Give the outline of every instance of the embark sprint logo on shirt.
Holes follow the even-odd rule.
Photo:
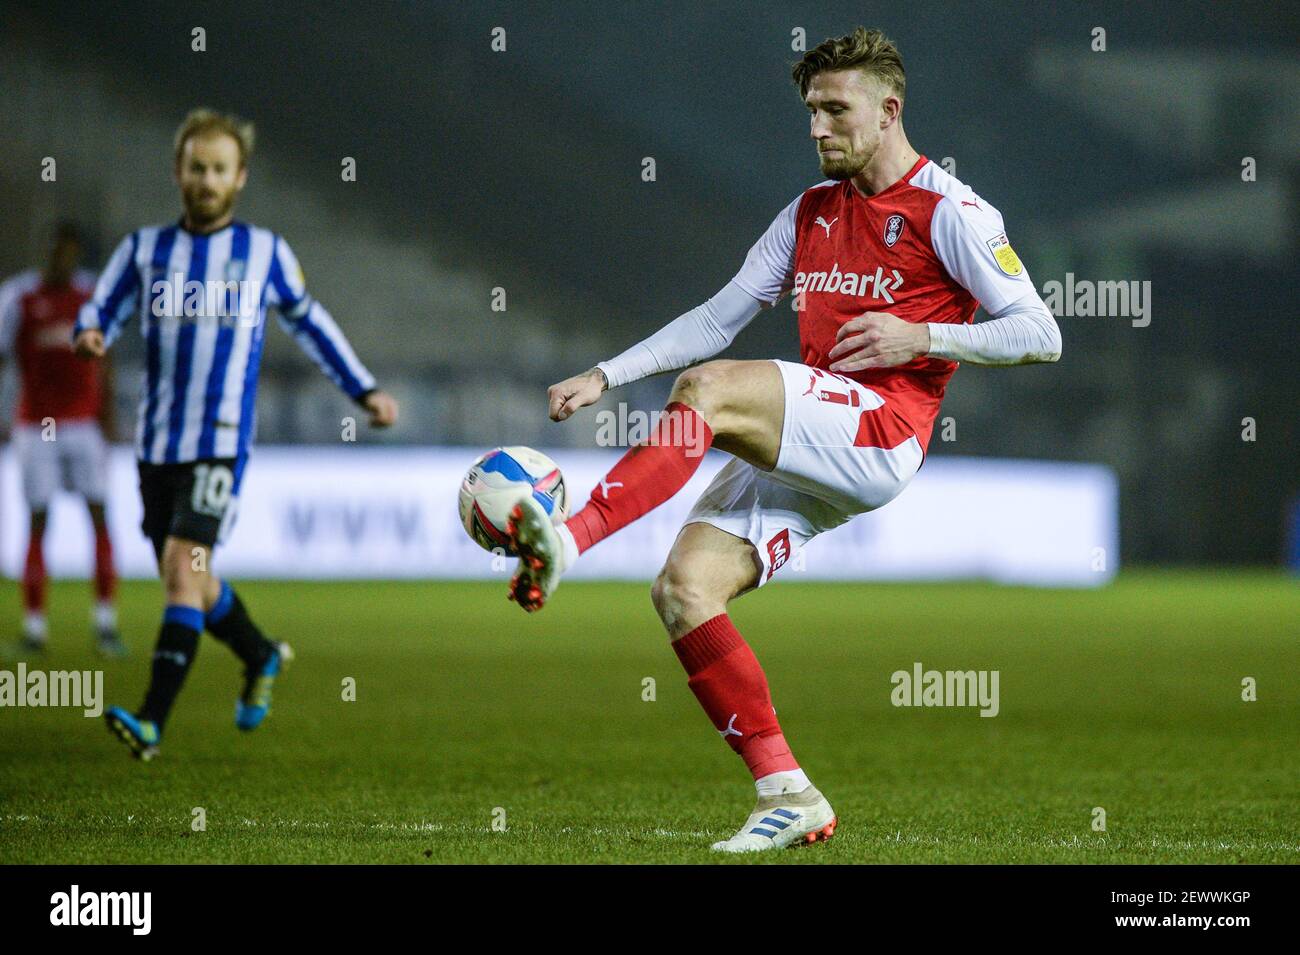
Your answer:
[[[177,271],[168,275],[156,270],[150,287],[152,295],[150,310],[156,318],[196,318],[215,317],[223,320],[223,324],[256,324],[259,317],[263,283],[255,280],[231,277],[225,280],[187,280],[183,272]]]
[[[807,293],[816,292],[861,297],[869,296],[892,305],[895,301],[891,293],[902,286],[904,279],[897,269],[890,269],[888,274],[881,265],[872,273],[840,272],[837,263],[833,263],[831,271],[799,272],[795,274],[791,301],[793,310],[802,311],[804,306],[804,297]]]
[[[151,930],[152,893],[147,891],[99,892],[82,892],[77,884],[73,884],[68,892],[56,892],[51,897],[50,925],[58,926],[130,926],[134,935],[148,935]]]

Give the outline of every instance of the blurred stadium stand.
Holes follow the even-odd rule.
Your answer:
[[[818,178],[804,117],[788,79],[791,28],[805,27],[810,45],[869,16],[858,4],[608,5],[601,2],[349,5],[328,0],[292,12],[241,1],[186,10],[183,4],[69,1],[34,11],[3,7],[0,193],[0,274],[34,262],[44,226],[65,215],[85,222],[102,258],[129,228],[176,217],[169,153],[172,129],[188,107],[206,103],[257,120],[260,143],[240,215],[286,234],[303,262],[310,285],[407,410],[393,443],[592,445],[595,426],[545,420],[544,386],[628,345],[720,288],[778,209]],[[1297,312],[1300,199],[1300,64],[1295,31],[1268,4],[1074,7],[913,4],[876,22],[900,44],[909,70],[907,129],[914,144],[997,204],[1036,283],[1077,278],[1152,282],[1152,323],[1139,329],[1126,318],[1061,318],[1065,354],[1059,366],[959,372],[942,411],[956,421],[957,441],[935,441],[930,453],[1101,461],[1121,474],[1124,560],[1273,563],[1282,558],[1285,503],[1300,491]],[[261,441],[336,442],[340,418],[353,410],[278,331],[270,334],[260,402]],[[753,324],[729,354],[752,357],[797,353],[794,317],[785,303]],[[140,348],[132,330],[120,355],[121,431],[129,434]],[[616,397],[648,409],[663,401],[668,378],[637,384]],[[45,155],[58,158],[58,187],[38,182]],[[508,53],[491,52],[489,30],[507,27]],[[357,158],[358,182],[340,181],[342,157]],[[1090,30],[1107,28],[1108,52],[1090,51]],[[1241,182],[1242,157],[1257,160],[1258,182]],[[190,50],[192,27],[207,30],[207,53]],[[1258,441],[1241,441],[1242,418],[1258,421]],[[657,182],[640,180],[644,156],[656,158]],[[508,310],[491,311],[491,291],[506,289]]]

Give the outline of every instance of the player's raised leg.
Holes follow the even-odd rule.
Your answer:
[[[715,850],[733,852],[759,851],[830,838],[838,821],[828,802],[812,785],[792,754],[776,716],[766,677],[755,655],[726,614],[728,601],[758,585],[762,566],[751,543],[705,523],[689,523],[682,529],[652,589],[652,599],[688,677],[688,684],[718,732],[745,763],[754,778],[758,797],[755,809],[735,836],[714,845]]]
[[[508,529],[512,546],[522,556],[509,595],[528,611],[540,609],[553,591],[561,574],[592,546],[674,496],[692,477],[709,447],[717,447],[768,471],[775,466],[780,449],[784,407],[784,384],[780,373],[773,362],[718,360],[689,369],[679,375],[663,413],[648,441],[630,449],[593,490],[588,503],[557,529],[539,505],[528,499],[521,502]],[[591,387],[586,375],[552,387],[552,417],[574,388]]]

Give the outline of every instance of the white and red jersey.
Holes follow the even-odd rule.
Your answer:
[[[734,282],[755,298],[772,304],[789,291],[799,318],[802,363],[827,370],[839,326],[866,312],[887,312],[911,323],[969,324],[979,304],[993,315],[1037,291],[1009,243],[1000,213],[957,179],[923,156],[900,180],[873,196],[864,196],[848,181],[828,181],[808,189],[787,206],[750,251]],[[844,374],[886,397],[912,427],[925,448],[947,383],[958,363],[935,357],[921,357],[897,367],[856,371]]]
[[[100,363],[78,359],[73,350],[73,330],[80,309],[90,297],[94,287],[94,275],[78,271],[68,285],[58,286],[46,284],[37,270],[19,274],[0,286],[0,355],[16,354],[21,382],[16,418],[20,423],[39,424],[49,417],[57,421],[97,419],[103,403],[102,371]]]

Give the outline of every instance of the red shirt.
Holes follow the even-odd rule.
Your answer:
[[[773,302],[789,290],[799,323],[801,362],[827,371],[839,327],[865,312],[887,312],[911,323],[969,323],[981,303],[992,313],[1035,290],[1009,245],[1000,213],[970,189],[923,156],[894,184],[870,197],[860,194],[849,181],[825,182],[805,191],[782,212],[751,251],[735,281],[758,299]],[[926,356],[896,367],[841,373],[882,395],[914,431],[923,448],[927,447],[946,385],[958,363]]]
[[[0,304],[0,326],[4,327],[1,341],[13,345],[4,351],[16,353],[20,375],[20,394],[15,418],[22,423],[39,424],[46,418],[61,420],[96,419],[100,416],[104,394],[101,368],[98,362],[81,359],[73,352],[73,329],[79,309],[89,298],[92,290],[80,276],[65,286],[46,285],[37,275],[31,273],[14,280]]]

